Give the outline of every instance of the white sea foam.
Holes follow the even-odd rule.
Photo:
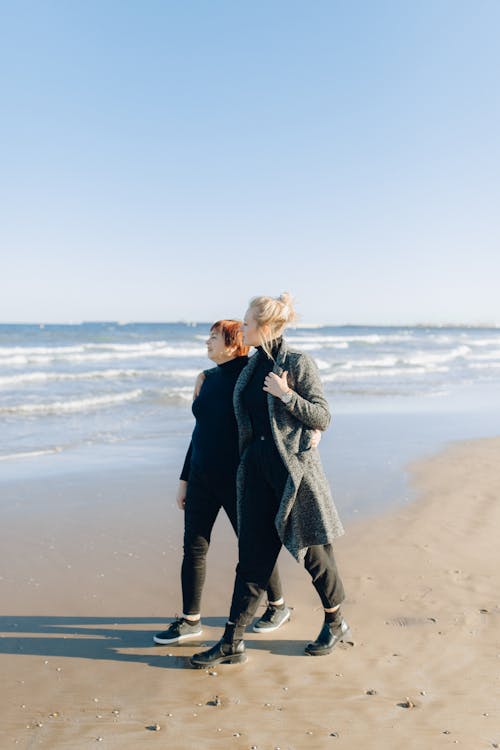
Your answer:
[[[49,347],[45,346],[27,347],[20,346],[10,347],[0,347],[0,357],[15,355],[48,355],[52,356],[72,354],[95,350],[105,350],[121,352],[129,352],[133,353],[154,351],[160,349],[171,346],[171,342],[164,340],[155,340],[140,343],[122,344],[117,343],[89,342],[77,345],[57,346]],[[182,342],[183,346],[190,346],[190,341]]]
[[[52,455],[60,452],[64,449],[57,447],[56,448],[33,451],[28,451],[10,454],[0,455],[0,461],[15,460],[15,459],[32,458],[41,456],[46,455]]]
[[[375,345],[380,344],[395,345],[403,343],[407,344],[415,338],[415,334],[411,331],[402,331],[404,332],[381,334],[348,334],[342,335],[318,334],[292,335],[287,337],[287,341],[296,346],[298,349],[309,350],[321,348],[332,349],[345,349],[360,344]]]
[[[112,380],[138,378],[158,378],[195,379],[199,373],[197,369],[147,370],[121,369],[109,369],[81,372],[24,372],[17,375],[0,376],[0,387],[13,386],[30,383],[97,380]]]
[[[122,378],[127,378],[140,376],[144,374],[142,371],[132,370],[113,370],[104,370],[78,373],[64,372],[26,372],[16,375],[4,376],[0,376],[0,386],[15,385],[26,383],[35,383],[59,381],[78,381],[98,379],[111,380]]]
[[[496,369],[500,368],[500,361],[496,361],[498,362],[486,362],[482,364],[478,363],[472,363],[468,366],[471,368],[484,370],[485,369]]]
[[[496,360],[500,359],[500,350],[494,350],[488,353],[474,354],[468,358],[473,361],[487,361]]]
[[[206,348],[196,347],[165,347],[156,349],[139,349],[123,351],[103,351],[97,352],[86,351],[82,353],[58,353],[54,354],[28,353],[24,352],[3,357],[0,361],[1,366],[12,366],[36,364],[47,365],[53,362],[83,363],[113,361],[120,361],[133,359],[162,358],[185,358],[206,356]]]
[[[180,400],[183,401],[187,401],[191,402],[193,397],[193,387],[169,387],[171,388],[161,390],[162,401],[164,398],[168,401],[172,400],[176,401]]]
[[[349,360],[349,361],[340,365],[342,369],[349,370],[358,367],[392,367],[399,361],[398,357],[392,356],[382,356],[382,357],[374,359]]]
[[[419,351],[415,355],[408,357],[405,361],[412,365],[421,365],[425,366],[443,362],[451,361],[460,357],[465,357],[470,351],[470,346],[462,345],[451,350],[445,353],[438,353]]]
[[[347,372],[343,369],[322,376],[323,382],[339,381],[343,381],[347,382],[352,379],[375,378],[381,380],[386,377],[393,378],[397,376],[403,379],[409,375],[426,375],[430,373],[446,372],[450,371],[448,367],[440,367],[436,366],[432,368],[420,366],[422,367],[400,367],[381,369],[370,369],[350,370]]]
[[[131,391],[89,398],[77,399],[44,403],[20,404],[14,406],[0,407],[0,414],[21,415],[65,414],[69,413],[84,412],[93,409],[105,408],[111,406],[117,405],[125,402],[138,399],[143,393],[143,389],[136,389]]]
[[[476,347],[480,347],[496,345],[500,345],[500,334],[499,336],[480,339],[471,339],[466,342],[471,346]]]
[[[317,358],[313,358],[319,370],[323,370],[328,369],[330,368],[332,363],[322,359]]]
[[[128,344],[110,343],[89,343],[85,345],[85,350],[91,350],[95,349],[100,350],[106,350],[122,352],[149,352],[164,348],[165,346],[169,346],[169,342],[162,340],[158,341],[150,341],[139,343]]]
[[[410,357],[406,359],[396,356],[386,355],[378,358],[368,359],[354,359],[341,363],[335,363],[337,371],[350,372],[354,377],[360,369],[364,370],[367,368],[376,375],[382,377],[387,374],[391,374],[395,367],[397,372],[402,374],[414,372],[418,369],[419,372],[425,372],[448,371],[449,367],[440,367],[441,364],[449,360],[451,357],[440,355],[434,355],[418,357]]]
[[[85,351],[85,345],[77,345],[75,346],[40,347],[24,347],[20,346],[10,347],[0,347],[0,358],[7,357],[14,355],[30,356],[31,355],[51,355],[76,353]]]
[[[306,350],[316,349],[325,347],[339,349],[345,349],[349,347],[349,342],[346,337],[330,336],[307,336],[291,336],[287,337],[287,342],[301,349]]]

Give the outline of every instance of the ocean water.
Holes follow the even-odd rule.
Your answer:
[[[78,466],[80,471],[110,464],[155,465],[179,461],[193,424],[190,408],[192,389],[197,373],[211,364],[206,357],[205,344],[209,323],[126,324],[92,323],[77,325],[0,325],[0,479],[26,476],[38,471],[64,471]],[[443,441],[500,433],[500,328],[346,327],[298,327],[288,331],[287,341],[315,359],[338,426],[324,437],[325,443],[335,442],[335,455],[351,466],[354,454],[364,446],[364,466],[377,462],[385,435],[388,451],[407,460],[417,451]]]

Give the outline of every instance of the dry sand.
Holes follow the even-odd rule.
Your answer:
[[[105,485],[67,481],[2,488],[0,604],[1,701],[0,748],[107,748],[232,749],[287,750],[433,748],[457,746],[471,750],[500,746],[500,595],[497,575],[500,559],[500,438],[455,444],[440,454],[409,468],[418,499],[381,517],[352,524],[336,548],[348,595],[344,610],[356,639],[355,647],[341,646],[325,658],[303,656],[303,644],[318,633],[322,617],[317,599],[304,571],[288,556],[282,555],[282,572],[293,621],[268,637],[248,634],[249,661],[244,665],[218,667],[215,674],[189,669],[187,658],[200,644],[156,648],[150,639],[179,608],[180,517],[160,477],[152,477],[147,484],[117,477]],[[236,547],[227,523],[221,519],[212,544],[204,607],[204,644],[219,638],[228,606]]]

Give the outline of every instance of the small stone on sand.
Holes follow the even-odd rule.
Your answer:
[[[397,704],[400,707],[408,709],[411,709],[415,707],[415,704],[411,701],[409,697],[406,697],[405,701],[403,701]]]

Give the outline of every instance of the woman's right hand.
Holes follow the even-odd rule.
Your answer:
[[[197,398],[200,392],[200,391],[205,379],[205,373],[201,371],[197,377],[195,384],[193,396],[193,400]]]
[[[187,481],[183,480],[179,480],[179,486],[177,491],[176,500],[179,509],[184,510],[185,508],[185,504],[187,489]]]

